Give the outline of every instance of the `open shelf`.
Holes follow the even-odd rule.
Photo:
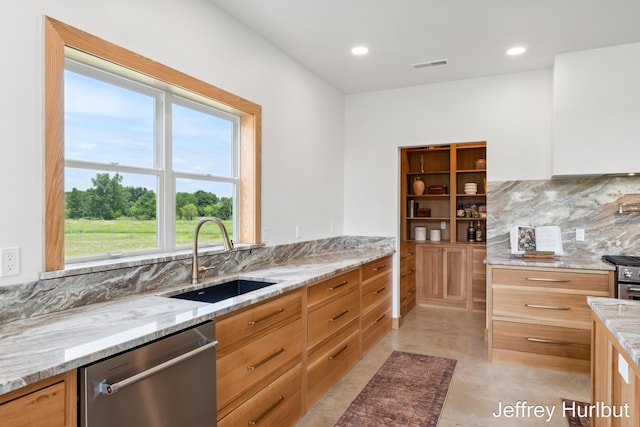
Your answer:
[[[457,218],[457,209],[459,204],[481,206],[486,204],[486,146],[484,142],[468,143],[405,148],[400,150],[401,158],[401,240],[414,240],[414,230],[416,226],[426,226],[429,230],[440,227],[442,222],[446,222],[447,242],[454,243],[467,243],[466,229],[471,221],[480,221],[484,232],[486,218]],[[413,183],[418,178],[425,184],[424,194],[414,194]],[[477,183],[478,194],[464,194],[465,183]],[[446,186],[445,194],[427,194],[431,186]],[[418,209],[429,210],[430,217],[416,216]],[[410,209],[414,209],[414,216],[409,215]]]

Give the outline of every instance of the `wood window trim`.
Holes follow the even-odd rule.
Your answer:
[[[260,243],[261,192],[261,106],[245,99],[123,48],[49,17],[45,16],[45,225],[45,271],[64,270],[64,73],[65,47],[70,47],[144,74],[171,85],[206,97],[217,102],[219,108],[239,116],[241,133],[240,144],[240,199],[239,203],[240,217],[240,241],[244,243]]]

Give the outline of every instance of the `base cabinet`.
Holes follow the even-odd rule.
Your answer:
[[[40,426],[63,427],[77,426],[76,383],[76,371],[71,371],[66,373],[49,378],[15,391],[0,396],[0,424],[15,427]]]
[[[640,427],[640,368],[629,357],[599,318],[593,314],[593,333],[592,388],[592,404],[597,404],[611,412],[602,411],[592,418],[592,427]],[[597,416],[601,414],[609,416]]]
[[[303,325],[301,304],[302,300],[302,290],[297,290],[231,314],[216,321],[218,343],[216,374],[217,372],[217,405],[219,425],[242,425],[235,422],[240,419],[254,421],[268,418],[272,420],[298,419],[303,415],[301,366],[302,362]]]
[[[416,244],[412,242],[402,242],[400,246],[400,270],[399,285],[400,295],[400,321],[416,306],[416,294],[417,290],[416,285]]]
[[[472,301],[472,255],[470,245],[456,245],[418,244],[416,264],[417,274],[417,304],[424,305],[440,306],[472,310],[473,306]],[[481,288],[481,282],[475,286]]]
[[[613,296],[613,272],[608,271],[488,265],[487,278],[490,285],[487,304],[488,350],[488,360],[571,372],[588,373],[590,369],[591,349],[591,320],[590,309],[586,301],[587,296]]]
[[[361,356],[365,354],[382,338],[389,332],[392,326],[392,257],[388,257],[365,265],[361,267],[362,274],[361,293]]]

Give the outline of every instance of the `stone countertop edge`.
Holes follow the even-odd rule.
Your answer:
[[[214,319],[219,316],[245,307],[393,254],[393,250],[367,250],[313,256],[257,270],[251,270],[224,276],[218,276],[202,285],[195,286],[186,284],[148,294],[142,294],[102,303],[92,304],[64,311],[11,322],[0,325],[0,395],[13,391],[38,381],[97,361],[163,337]],[[273,281],[274,285],[215,303],[208,303],[168,298],[170,295],[238,278]]]
[[[632,361],[636,364],[636,368],[640,367],[640,303],[635,301],[612,298],[600,297],[587,297],[587,302],[595,315],[599,318],[620,344]]]
[[[596,270],[615,271],[615,266],[604,261],[598,258],[581,258],[566,256],[561,256],[550,259],[527,259],[520,255],[500,255],[496,256],[490,255],[485,258],[484,263],[488,265],[520,266],[525,267],[559,268],[580,269],[587,269]]]

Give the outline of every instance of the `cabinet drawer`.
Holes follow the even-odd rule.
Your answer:
[[[345,374],[356,364],[359,359],[360,352],[359,337],[359,329],[358,322],[355,321],[331,339],[315,350],[309,353],[308,360],[307,389],[307,406],[311,407]]]
[[[371,262],[362,266],[361,268],[362,272],[362,280],[363,282],[375,276],[384,272],[392,271],[392,261],[391,257],[387,257],[376,261]]]
[[[268,328],[277,326],[292,320],[292,319],[301,317],[301,299],[302,291],[299,290],[294,292],[268,300],[268,301],[241,312],[235,312],[230,316],[216,321],[216,337],[219,343],[217,349],[218,356],[225,354],[239,346],[250,338],[255,338],[260,333],[267,330]]]
[[[253,425],[278,426],[292,426],[303,415],[301,390],[302,372],[301,365],[298,364],[237,408],[222,419],[218,421],[218,427],[231,427]]]
[[[319,307],[308,314],[308,348],[312,348],[355,319],[359,318],[360,306],[359,289],[354,287],[350,291],[339,298],[325,305]]]
[[[517,289],[495,287],[493,291],[493,316],[504,316],[569,323],[573,325],[583,324],[584,329],[590,329],[591,312],[584,293],[572,293],[546,288],[539,288]]]
[[[216,366],[217,374],[217,391],[218,411],[236,400],[241,402],[240,396],[250,392],[254,392],[301,360],[302,326],[302,321],[299,319],[252,341],[233,352],[218,358]]]
[[[10,426],[29,426],[33,425],[60,426],[65,426],[65,382],[59,382],[0,405],[0,420]]]
[[[492,273],[493,277],[492,282],[494,284],[530,286],[552,288],[561,288],[599,292],[605,296],[609,295],[609,276],[608,272],[596,272],[590,273],[569,271],[561,269],[536,270],[532,269],[513,269],[493,268]]]
[[[352,288],[359,285],[359,270],[357,269],[347,273],[342,274],[316,284],[312,285],[307,288],[307,306],[311,308],[332,298],[346,293]]]
[[[362,311],[365,313],[380,302],[384,300],[391,295],[392,281],[391,273],[389,273],[379,276],[362,285]]]
[[[587,330],[511,322],[493,321],[493,347],[503,349],[532,353],[586,360],[590,360],[590,351],[591,331]]]
[[[362,331],[362,355],[366,354],[375,344],[391,330],[392,323],[391,312],[391,298],[378,305],[366,315],[363,316],[361,325]]]

